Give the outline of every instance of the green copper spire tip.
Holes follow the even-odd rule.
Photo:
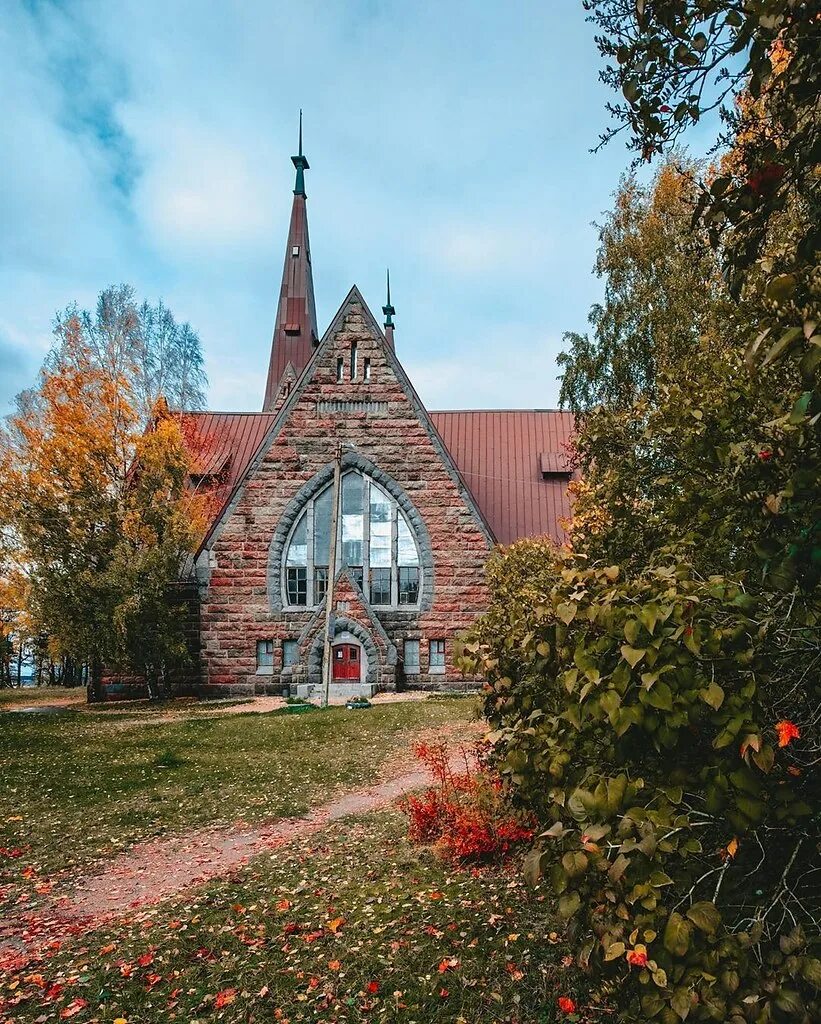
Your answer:
[[[390,279],[389,268],[387,271],[387,303],[381,308],[386,317],[385,323],[385,327],[392,327],[394,326],[392,318],[395,314],[395,309],[391,303],[390,286]]]
[[[304,171],[309,168],[309,164],[303,153],[302,126],[302,109],[300,109],[299,116],[299,139],[298,154],[291,158],[296,170],[296,180],[294,190],[295,195],[305,196]]]

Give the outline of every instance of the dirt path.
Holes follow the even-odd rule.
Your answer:
[[[64,896],[55,898],[49,907],[21,913],[16,918],[0,921],[0,969],[19,970],[54,943],[70,935],[79,934],[215,878],[229,875],[252,857],[314,833],[339,819],[387,807],[403,795],[426,785],[430,777],[425,770],[416,769],[339,796],[313,809],[307,816],[297,819],[283,819],[252,827],[227,827],[200,830],[177,837],[148,841],[135,846],[106,863],[99,873],[77,880]],[[463,770],[463,764],[455,763],[455,770]]]

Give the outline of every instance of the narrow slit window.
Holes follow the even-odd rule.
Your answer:
[[[371,376],[371,361],[369,357],[365,357],[363,364],[363,378],[366,383],[370,382]]]
[[[351,343],[350,358],[350,376],[351,380],[355,380],[357,376],[357,363],[358,347],[356,342]]]
[[[336,377],[337,383],[343,382],[344,372],[344,361],[343,357],[337,357],[336,373]]]

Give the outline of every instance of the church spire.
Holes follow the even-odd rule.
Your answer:
[[[308,231],[304,173],[309,167],[302,145],[302,111],[300,111],[298,155],[291,157],[297,173],[287,244],[264,401],[263,411],[275,411],[281,389],[300,375],[318,341],[318,335]]]
[[[386,305],[381,308],[386,317],[384,325],[385,329],[385,336],[388,343],[393,349],[394,345],[394,328],[393,317],[396,311],[391,303],[390,284],[390,273],[388,268],[386,273],[387,295]]]
[[[309,163],[303,154],[302,131],[302,111],[300,108],[299,117],[299,135],[298,154],[291,158],[296,170],[296,179],[294,191],[294,195],[306,196],[304,180],[304,171],[309,169]]]

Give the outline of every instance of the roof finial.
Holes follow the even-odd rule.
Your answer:
[[[393,327],[393,322],[392,318],[396,311],[395,310],[391,303],[390,286],[390,273],[388,268],[386,277],[387,283],[387,303],[381,308],[386,317],[385,326],[388,327]]]
[[[298,155],[292,157],[292,161],[296,169],[296,181],[294,191],[295,195],[305,196],[304,170],[309,169],[309,164],[303,153],[302,128],[302,110],[300,107],[299,118],[299,150]]]
[[[385,337],[392,348],[394,344],[394,328],[393,317],[396,311],[391,303],[390,284],[390,276],[389,269],[387,269],[386,279],[387,287],[387,299],[386,304],[382,308],[385,318]]]

